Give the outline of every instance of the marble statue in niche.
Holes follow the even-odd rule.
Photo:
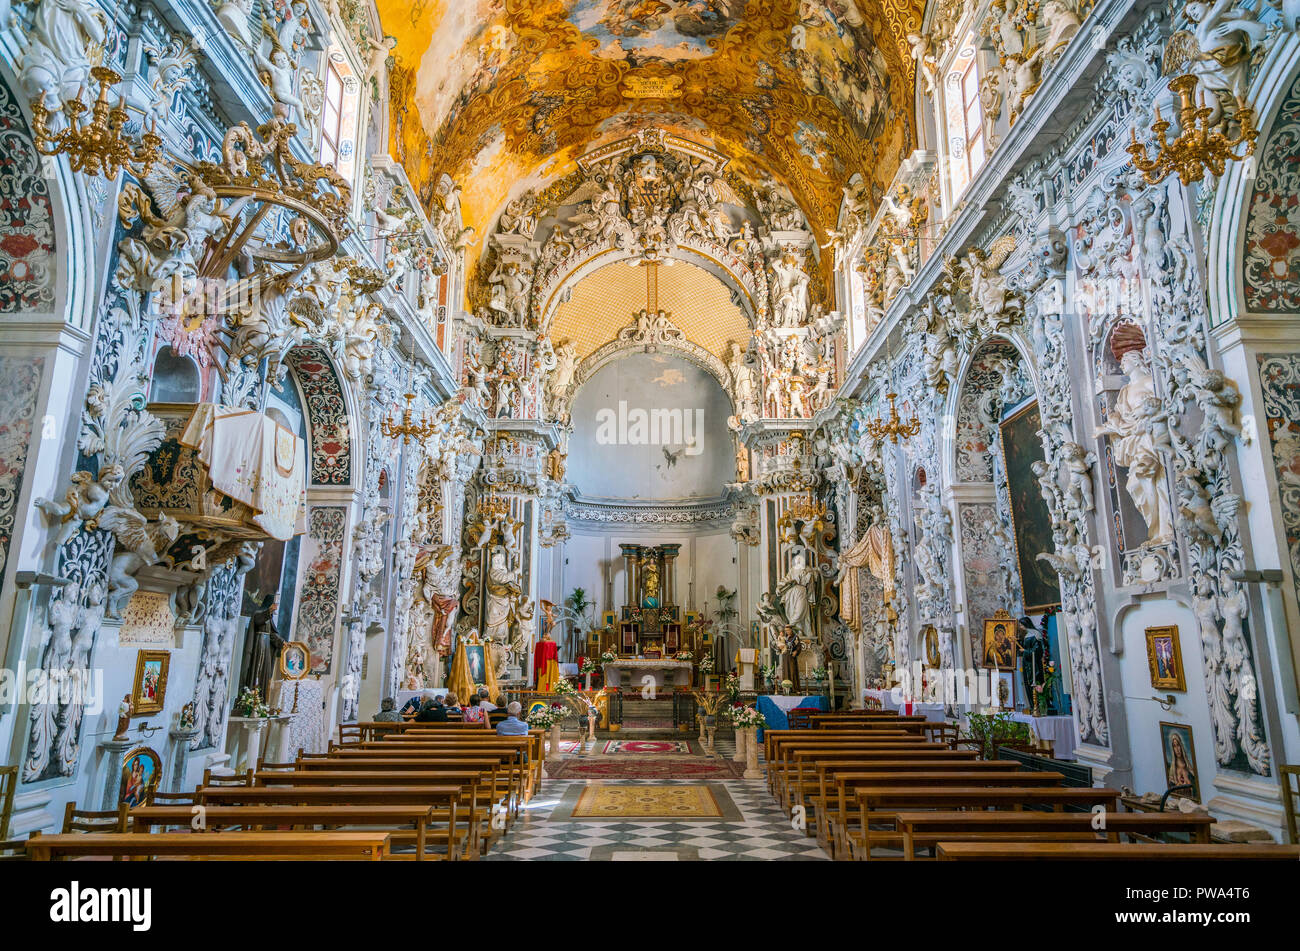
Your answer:
[[[1099,434],[1109,436],[1116,465],[1126,468],[1125,488],[1146,525],[1148,536],[1143,545],[1150,546],[1167,543],[1173,536],[1172,513],[1164,464],[1157,450],[1151,426],[1147,424],[1149,399],[1157,399],[1153,379],[1140,350],[1132,349],[1125,352],[1120,359],[1120,366],[1129,379],[1120,390],[1106,421],[1098,429]]]

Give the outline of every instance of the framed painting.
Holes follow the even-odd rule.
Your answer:
[[[1009,498],[1016,566],[1020,578],[1025,614],[1035,614],[1060,605],[1059,577],[1047,562],[1038,559],[1038,553],[1055,551],[1050,518],[1033,465],[1044,460],[1041,440],[1038,434],[1043,425],[1036,400],[1000,423],[1002,457]]]
[[[131,700],[133,717],[160,713],[164,708],[170,657],[169,652],[160,650],[139,650],[137,654],[137,662]]]
[[[1003,711],[1014,711],[1017,707],[1017,700],[1016,679],[1014,671],[997,671],[992,680],[994,695],[993,700],[996,707]]]
[[[306,676],[310,668],[310,648],[305,642],[292,641],[285,644],[280,656],[279,666],[282,677],[287,680],[298,680]]]
[[[1177,626],[1148,627],[1145,632],[1151,684],[1153,688],[1180,691],[1185,691],[1186,687]]]
[[[926,662],[929,667],[937,669],[941,667],[941,657],[938,633],[934,625],[927,625],[924,630],[923,642]]]
[[[161,760],[157,753],[149,747],[142,746],[131,749],[123,756],[119,789],[119,803],[134,807],[147,802],[153,789],[159,781],[161,772]]]
[[[486,673],[487,669],[485,651],[485,645],[480,643],[465,643],[465,649],[469,676],[474,685],[487,683]]]
[[[1005,612],[998,612],[993,618],[985,619],[982,646],[983,667],[999,670],[1015,670],[1018,647],[1016,636],[1016,622]]]
[[[1200,801],[1199,779],[1196,770],[1196,764],[1191,726],[1161,720],[1159,724],[1161,744],[1164,760],[1166,784],[1167,788],[1191,786],[1191,791],[1182,790],[1182,794],[1198,802]]]

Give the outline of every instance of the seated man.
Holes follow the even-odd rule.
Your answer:
[[[479,707],[486,713],[498,709],[499,704],[490,702],[488,690],[485,686],[478,689]]]
[[[372,717],[373,722],[403,722],[403,718],[401,714],[395,710],[395,700],[391,697],[385,697],[381,702],[381,710]]]
[[[507,718],[496,726],[497,735],[508,736],[528,735],[529,730],[528,724],[519,717],[522,710],[521,704],[517,701],[513,701],[507,705]]]
[[[446,722],[448,718],[446,709],[442,702],[442,696],[433,696],[433,691],[427,691],[425,695],[426,698],[415,718],[415,722]]]

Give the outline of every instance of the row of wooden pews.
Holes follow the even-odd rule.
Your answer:
[[[836,860],[915,859],[929,853],[942,860],[1025,859],[1226,859],[1257,858],[1296,861],[1300,847],[1272,845],[1211,845],[1209,832],[1214,818],[1204,814],[1120,812],[1118,789],[1066,785],[1067,777],[1058,771],[1028,769],[1015,760],[979,760],[977,750],[959,747],[955,726],[926,723],[923,718],[876,710],[811,716],[808,729],[765,730],[764,747],[769,791],[796,822]],[[1172,836],[1185,837],[1186,841],[1160,841]]]
[[[209,772],[192,794],[154,794],[146,805],[105,815],[105,831],[77,832],[68,820],[61,835],[35,835],[24,843],[27,856],[34,860],[87,857],[257,860],[270,859],[460,860],[480,858],[509,830],[523,805],[541,789],[543,737],[541,730],[522,736],[499,736],[481,724],[448,723],[352,724],[324,754],[301,754],[291,763],[264,763],[242,774],[215,776]]]

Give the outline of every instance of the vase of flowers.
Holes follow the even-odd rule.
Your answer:
[[[579,673],[585,676],[585,690],[589,692],[592,690],[592,675],[598,670],[598,666],[594,658],[588,656],[584,656],[579,669]]]
[[[243,689],[236,700],[233,709],[235,716],[247,718],[266,718],[270,716],[270,712],[257,687],[250,686]]]
[[[780,683],[780,687],[782,694],[788,696],[792,693],[793,685],[792,681],[789,679],[783,679]]]
[[[1053,689],[1058,677],[1055,662],[1049,662],[1046,667],[1043,681],[1034,686],[1032,701],[1032,712],[1035,717],[1041,717],[1050,715],[1051,700],[1053,693]]]
[[[757,730],[766,725],[765,717],[754,707],[740,705],[731,707],[731,718],[736,727],[738,735],[744,734],[746,768],[742,777],[748,779],[757,779],[763,777],[758,765],[757,750]]]

